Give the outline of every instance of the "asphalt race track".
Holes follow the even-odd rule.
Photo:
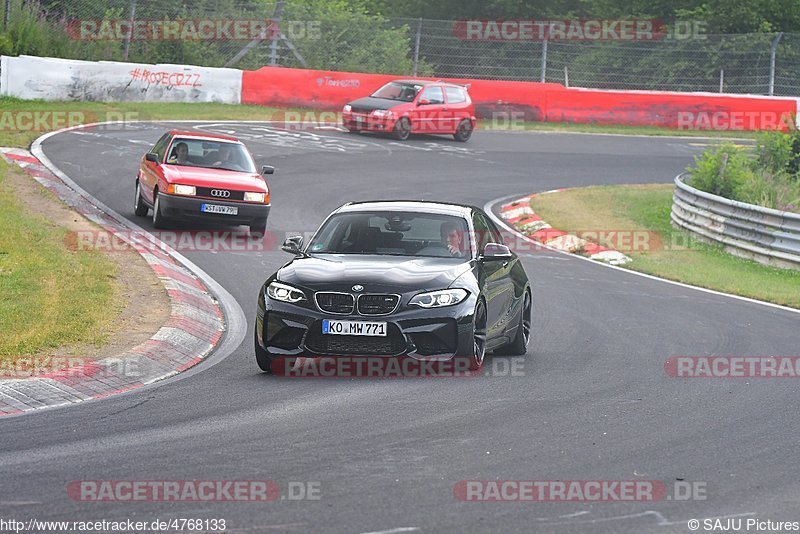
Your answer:
[[[291,379],[261,375],[253,359],[252,336],[256,293],[265,277],[291,258],[275,247],[266,252],[183,252],[234,296],[248,318],[248,330],[239,348],[214,366],[203,363],[191,375],[117,397],[0,420],[0,517],[73,520],[108,519],[225,518],[229,532],[687,532],[688,518],[723,517],[800,520],[800,466],[796,455],[800,417],[797,381],[790,379],[675,379],[664,373],[664,360],[677,355],[798,355],[798,314],[645,278],[552,252],[535,252],[523,257],[532,280],[534,303],[533,334],[522,376],[490,376],[474,379]],[[288,231],[311,232],[332,209],[349,200],[409,198],[483,204],[499,197],[588,184],[669,182],[703,149],[701,140],[565,134],[479,132],[465,145],[444,137],[423,137],[401,144],[385,138],[328,131],[293,133],[262,124],[202,123],[179,126],[238,135],[247,143],[258,162],[276,165],[269,229],[281,240]],[[67,132],[48,139],[42,147],[52,162],[99,200],[149,230],[150,221],[132,215],[133,181],[139,159],[169,125],[162,123],[107,130]],[[670,488],[675,480],[706,482],[707,499],[690,501],[569,503],[462,502],[454,497],[453,487],[461,480],[660,480]],[[320,499],[263,503],[75,502],[67,496],[67,485],[74,480],[276,480],[284,492],[289,482],[320,482]],[[488,358],[489,371],[507,357]]]

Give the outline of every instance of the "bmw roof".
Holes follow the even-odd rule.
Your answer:
[[[351,202],[340,207],[337,212],[385,211],[401,211],[442,214],[466,217],[469,217],[472,210],[479,209],[473,206],[452,203],[433,201],[405,200],[384,200],[380,201],[367,201]]]

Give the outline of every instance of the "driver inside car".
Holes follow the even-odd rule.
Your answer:
[[[188,146],[185,142],[180,142],[176,144],[172,155],[167,162],[171,164],[183,165],[187,163],[188,159]]]
[[[464,257],[464,242],[465,234],[461,228],[454,222],[447,221],[442,224],[440,229],[442,242],[452,257]]]

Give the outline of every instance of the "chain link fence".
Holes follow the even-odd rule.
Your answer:
[[[587,40],[513,41],[464,40],[456,34],[453,21],[387,18],[367,15],[342,5],[300,4],[255,0],[200,0],[169,2],[157,0],[0,0],[5,30],[0,35],[0,53],[44,55],[77,59],[170,63],[250,69],[268,65],[426,76],[557,82],[573,87],[628,90],[699,91],[800,96],[800,34],[694,35],[690,38],[631,41],[593,41]],[[82,21],[129,21],[193,20],[228,21],[277,20],[282,34],[250,35],[248,39],[214,38],[146,39],[76,38],[74,26]]]

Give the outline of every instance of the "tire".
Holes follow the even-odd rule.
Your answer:
[[[531,332],[531,314],[532,302],[530,292],[526,291],[524,297],[518,328],[514,340],[510,343],[498,349],[497,353],[505,355],[511,355],[518,356],[526,354]]]
[[[350,133],[355,134],[357,134],[361,131],[357,128],[353,127],[346,127],[347,131]]]
[[[407,117],[403,117],[396,122],[393,129],[392,133],[392,137],[397,140],[404,141],[408,139],[410,135],[411,131],[411,123]]]
[[[467,119],[463,119],[459,124],[453,136],[455,140],[461,142],[465,142],[469,140],[473,132],[474,128],[471,121]]]
[[[262,218],[254,221],[254,223],[249,226],[250,232],[253,235],[264,236],[266,232],[267,220],[266,218]]]
[[[160,193],[155,189],[154,195],[154,199],[152,221],[153,226],[157,229],[161,229],[166,228],[167,221],[165,217],[161,214],[160,205]]]
[[[479,301],[473,316],[473,339],[471,352],[468,356],[468,366],[469,370],[474,371],[481,369],[485,360],[486,348],[486,336],[487,316],[486,307],[483,301]]]
[[[254,345],[256,360],[258,366],[263,372],[268,374],[272,374],[272,359],[268,353],[261,347],[258,341],[257,332],[257,328],[254,328]]]
[[[142,217],[147,215],[149,209],[143,201],[141,196],[140,185],[138,180],[136,180],[135,189],[134,212],[136,216]]]

